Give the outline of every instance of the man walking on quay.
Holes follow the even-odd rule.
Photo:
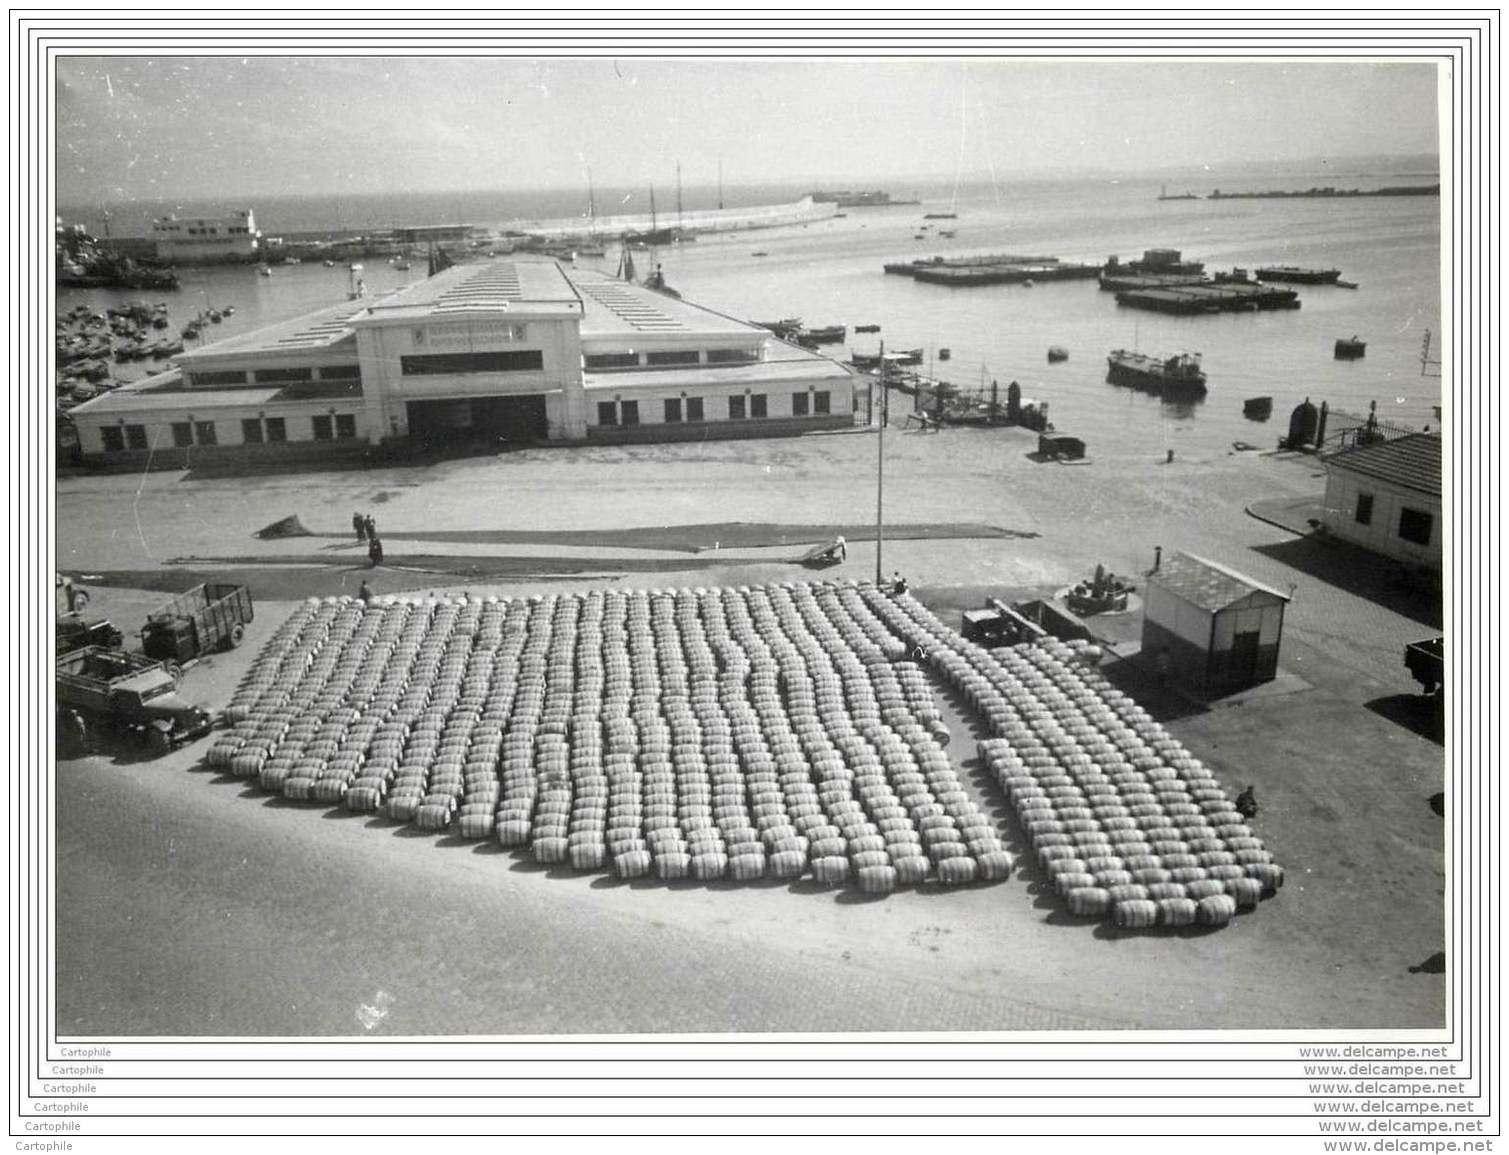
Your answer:
[[[358,544],[366,539],[366,521],[363,515],[359,512],[355,512],[352,519],[352,523]]]
[[[363,522],[366,538],[374,540],[377,538],[375,518],[369,514],[364,516]]]
[[[370,536],[369,551],[369,558],[371,566],[374,568],[382,564],[383,560],[383,549],[382,544],[375,534]]]

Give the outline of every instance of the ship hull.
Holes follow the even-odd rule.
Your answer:
[[[1193,376],[1171,376],[1155,363],[1147,365],[1121,360],[1114,357],[1108,359],[1108,383],[1136,389],[1164,397],[1184,399],[1204,397],[1207,392],[1206,379],[1203,373]]]

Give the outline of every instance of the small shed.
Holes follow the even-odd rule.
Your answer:
[[[1146,579],[1142,647],[1143,658],[1181,683],[1199,690],[1235,690],[1276,677],[1284,611],[1290,596],[1217,563],[1185,553],[1175,553]]]

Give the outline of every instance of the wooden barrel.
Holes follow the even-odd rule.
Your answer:
[[[729,855],[727,868],[729,877],[736,881],[743,882],[757,881],[766,874],[767,861],[763,853],[734,853]]]
[[[603,868],[607,860],[607,847],[603,841],[568,844],[568,855],[571,867],[579,871],[595,871]]]
[[[382,804],[383,798],[381,791],[373,787],[361,786],[352,786],[346,793],[342,801],[347,810],[356,813],[369,813],[376,812]]]
[[[1069,891],[1066,896],[1068,908],[1072,914],[1081,917],[1102,917],[1110,909],[1111,903],[1109,893],[1100,887],[1077,887]]]
[[[852,867],[857,871],[861,870],[867,867],[891,867],[891,856],[884,850],[878,851],[861,851],[850,855]]]
[[[1002,849],[977,854],[976,859],[981,880],[992,881],[999,881],[1008,879],[1015,865],[1015,858],[1008,852]]]
[[[966,854],[958,856],[937,859],[937,871],[940,882],[950,886],[970,884],[979,878],[979,867],[975,860]]]
[[[692,876],[698,880],[709,881],[723,878],[728,868],[729,861],[726,854],[714,851],[692,854],[690,866]]]
[[[1123,902],[1149,900],[1151,895],[1146,887],[1133,883],[1105,887],[1111,898],[1113,904],[1119,904]]]
[[[537,834],[532,843],[532,854],[536,862],[546,865],[557,865],[567,862],[569,854],[569,844],[567,838],[554,836],[539,837]]]
[[[1246,878],[1245,868],[1240,865],[1218,865],[1204,868],[1209,878],[1227,881]]]
[[[867,894],[885,894],[893,892],[898,882],[898,873],[892,866],[888,865],[866,865],[857,868],[856,877],[860,891]]]
[[[1118,886],[1135,885],[1134,878],[1130,871],[1122,869],[1093,871],[1097,886],[1107,889]]]
[[[804,851],[786,850],[777,850],[769,856],[767,871],[771,877],[784,879],[799,877],[807,869],[807,856]]]
[[[1173,872],[1160,867],[1145,867],[1131,871],[1135,882],[1142,885],[1150,885],[1169,882],[1173,881]]]
[[[1172,881],[1187,884],[1207,880],[1208,876],[1204,867],[1196,866],[1182,866],[1172,869]]]
[[[886,839],[879,835],[865,835],[848,840],[848,848],[851,853],[861,853],[878,851],[884,852],[887,845]]]
[[[835,857],[841,857],[846,855],[848,851],[847,842],[841,837],[820,838],[810,843],[809,854],[812,858]]]
[[[655,854],[653,863],[655,876],[663,881],[674,881],[688,878],[690,871],[691,856],[684,852],[670,851]]]
[[[1206,878],[1197,880],[1190,880],[1185,883],[1187,892],[1190,898],[1198,901],[1211,896],[1226,893],[1226,884],[1219,880]]]
[[[1265,849],[1243,849],[1235,852],[1234,861],[1244,866],[1272,864],[1273,855]]]
[[[1059,875],[1054,880],[1054,886],[1061,895],[1067,896],[1075,890],[1090,888],[1097,889],[1095,877],[1091,874],[1083,872],[1074,872]]]
[[[1224,926],[1237,912],[1237,902],[1233,896],[1224,894],[1212,895],[1199,899],[1197,903],[1197,919],[1200,924],[1212,926]]]
[[[1244,866],[1247,876],[1256,880],[1262,885],[1265,896],[1273,893],[1282,887],[1284,879],[1284,872],[1282,867],[1276,864],[1267,863],[1265,864],[1251,864]]]
[[[507,848],[524,846],[529,842],[531,835],[531,825],[529,821],[520,819],[498,820],[495,827],[495,834],[500,845]]]
[[[843,856],[812,857],[810,864],[813,879],[820,884],[833,886],[841,884],[848,880],[850,868],[849,860]]]
[[[1158,925],[1173,927],[1183,927],[1193,925],[1197,918],[1197,904],[1193,899],[1180,897],[1157,899]]]
[[[466,813],[459,817],[458,832],[461,838],[478,840],[488,838],[493,834],[496,822],[492,814],[483,812]]]
[[[622,879],[632,879],[644,877],[650,872],[652,865],[652,857],[648,849],[635,849],[616,854],[613,859],[613,869],[616,876]]]
[[[1243,877],[1223,880],[1225,892],[1234,899],[1239,910],[1253,909],[1263,897],[1263,886],[1257,879]]]
[[[930,860],[920,855],[913,854],[894,857],[891,864],[896,873],[896,877],[898,885],[917,885],[925,881],[931,869]]]
[[[1157,903],[1149,899],[1134,899],[1117,903],[1112,907],[1113,924],[1122,929],[1144,929],[1156,926],[1159,910]]]
[[[413,820],[422,802],[422,796],[414,793],[406,793],[390,795],[386,804],[387,817],[393,821],[402,822],[409,822]]]

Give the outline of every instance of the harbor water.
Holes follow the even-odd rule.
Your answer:
[[[1054,425],[1087,441],[1090,457],[1229,452],[1237,440],[1270,450],[1286,431],[1289,411],[1305,398],[1360,415],[1376,400],[1380,419],[1411,428],[1440,427],[1441,383],[1436,366],[1421,372],[1425,331],[1435,334],[1431,357],[1441,358],[1440,199],[1433,197],[1296,198],[1158,201],[1158,182],[1085,180],[970,186],[919,205],[852,209],[835,219],[749,232],[710,235],[634,256],[641,277],[660,263],[667,282],[689,300],[743,320],[800,317],[810,326],[847,325],[849,340],[821,350],[839,359],[860,350],[924,348],[923,370],[971,391],[1018,381],[1024,397],[1047,402]],[[1006,253],[1096,262],[1174,247],[1212,271],[1275,264],[1337,269],[1357,287],[1299,285],[1301,309],[1182,317],[1128,309],[1090,280],[950,288],[883,273],[883,263],[930,257]],[[59,290],[59,312],[83,301],[97,308],[131,299],[167,300],[174,333],[199,310],[234,305],[234,315],[204,330],[211,341],[345,300],[348,270],[307,263],[275,267],[267,278],[253,266],[182,269],[180,291],[154,294]],[[1177,405],[1106,383],[1106,355],[1118,347],[1156,355],[1201,353],[1210,391],[1202,402]],[[363,271],[369,294],[376,295],[425,276],[421,257],[405,272],[373,258]],[[1273,396],[1273,417],[1263,424],[1242,417],[1245,397]],[[1335,340],[1355,336],[1367,342],[1366,357],[1351,362],[1333,358]],[[604,259],[579,259],[579,267],[614,271],[618,246],[609,241]],[[150,366],[115,366],[117,379],[140,377]],[[1047,363],[1050,344],[1069,350],[1066,362]],[[924,213],[953,210],[958,218],[925,220]],[[880,324],[880,334],[853,334],[861,324]],[[562,216],[576,209],[563,193]]]

